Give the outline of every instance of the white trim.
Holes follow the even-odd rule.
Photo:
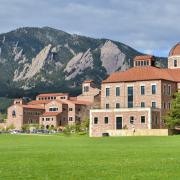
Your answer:
[[[89,128],[89,136],[92,137],[93,136],[92,133],[92,111],[90,109],[90,115]]]
[[[125,112],[128,111],[126,112],[137,111],[150,111],[148,110],[152,108],[151,107],[147,107],[143,108],[137,107],[139,108],[133,107],[135,108],[125,108],[115,109],[117,108],[111,109],[91,109],[90,112]]]
[[[148,129],[152,129],[152,109],[150,107],[148,114]]]
[[[134,84],[128,84],[125,86],[130,87],[134,87]]]
[[[157,87],[157,83],[151,83],[151,87],[152,85],[156,85]]]
[[[169,56],[168,59],[171,58],[179,58],[180,56],[180,55],[171,55],[173,56]]]

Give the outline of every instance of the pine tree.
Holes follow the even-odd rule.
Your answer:
[[[178,126],[180,126],[180,92],[178,93],[176,93],[171,105],[171,109],[168,114],[165,118],[165,122],[168,127],[170,128],[174,128]]]

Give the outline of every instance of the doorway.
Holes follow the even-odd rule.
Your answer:
[[[116,129],[122,129],[122,117],[116,117]]]

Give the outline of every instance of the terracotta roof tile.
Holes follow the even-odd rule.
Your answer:
[[[60,114],[62,112],[45,112],[45,113],[40,116],[56,116]]]
[[[152,55],[141,55],[139,56],[135,56],[134,60],[145,60],[149,59],[153,60],[154,58],[154,56]]]
[[[20,105],[24,108],[31,109],[45,109],[41,106],[35,105]]]
[[[40,94],[36,96],[39,97],[43,97],[56,96],[67,96],[69,94],[67,93],[46,93],[44,94]]]
[[[177,70],[171,69],[162,69],[155,67],[149,66],[146,66],[142,67],[134,67],[126,71],[122,72],[116,72],[110,75],[107,79],[103,81],[103,83],[107,83],[122,82],[138,81],[149,80],[164,80],[175,81],[179,80],[180,74],[180,69],[175,69]]]
[[[34,100],[32,101],[31,101],[27,104],[32,105],[44,104],[48,104],[48,103],[52,101],[50,100]]]
[[[169,56],[173,56],[180,55],[180,42],[176,44],[171,50],[169,54]]]

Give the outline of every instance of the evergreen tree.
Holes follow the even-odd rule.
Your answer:
[[[180,126],[180,92],[175,94],[175,98],[173,100],[171,104],[171,109],[168,114],[165,118],[165,122],[166,124],[169,128],[173,128],[177,126]]]

